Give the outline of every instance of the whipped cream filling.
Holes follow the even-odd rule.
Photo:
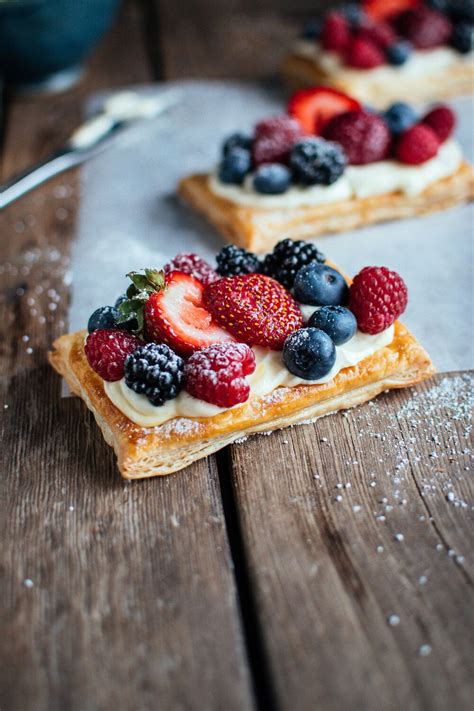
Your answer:
[[[293,47],[294,53],[312,61],[328,74],[333,74],[344,71],[351,80],[356,81],[359,77],[365,81],[369,78],[377,83],[388,82],[395,80],[420,78],[430,74],[434,74],[449,67],[455,63],[472,61],[473,53],[463,54],[448,46],[444,46],[426,50],[415,50],[404,64],[397,66],[386,64],[370,69],[358,69],[346,65],[338,54],[323,49],[319,43],[306,40],[299,40]]]
[[[355,365],[378,350],[390,344],[394,336],[394,325],[379,334],[375,335],[365,334],[359,331],[347,343],[336,347],[336,361],[330,372],[324,377],[315,381],[304,380],[290,373],[284,365],[282,352],[258,347],[253,348],[256,360],[256,368],[253,374],[247,377],[251,390],[250,399],[267,395],[279,387],[294,387],[298,385],[322,384],[331,381],[342,369]],[[103,382],[106,394],[112,402],[129,420],[142,427],[151,427],[158,426],[171,419],[179,417],[194,418],[208,418],[232,408],[221,408],[193,397],[183,390],[176,398],[158,407],[152,405],[144,394],[137,394],[127,386],[124,379],[114,382]],[[314,307],[310,307],[314,312]]]
[[[336,182],[329,186],[316,186],[302,187],[293,185],[282,195],[267,196],[256,192],[253,187],[253,174],[248,175],[242,186],[223,184],[215,173],[210,174],[208,182],[209,189],[216,195],[241,205],[266,209],[284,209],[333,203],[355,198],[363,198],[393,192],[399,192],[409,196],[419,194],[430,185],[440,179],[454,174],[458,169],[462,161],[462,151],[458,143],[451,139],[441,145],[436,156],[422,164],[414,166],[391,160],[386,160],[359,166],[350,165]]]

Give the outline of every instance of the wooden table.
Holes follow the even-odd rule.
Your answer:
[[[7,209],[2,216],[1,274],[2,510],[1,522],[3,610],[0,703],[2,711],[84,711],[118,709],[306,709],[379,711],[383,709],[471,709],[472,700],[472,494],[469,490],[470,380],[466,374],[440,375],[413,391],[388,394],[354,411],[236,445],[174,476],[129,484],[120,480],[113,457],[81,401],[60,398],[60,381],[47,364],[45,355],[53,339],[67,330],[69,279],[68,262],[80,197],[77,174],[70,173],[47,184]],[[39,99],[10,98],[6,103],[1,170],[5,178],[55,149],[80,121],[83,101],[94,90],[163,78],[270,75],[296,25],[294,19],[275,14],[267,2],[254,12],[252,3],[228,3],[228,12],[215,3],[190,2],[185,16],[170,1],[127,4],[114,27],[89,62],[87,77],[79,88],[64,95]]]

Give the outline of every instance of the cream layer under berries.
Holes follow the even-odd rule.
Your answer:
[[[363,107],[358,101],[340,92],[324,87],[316,87],[295,93],[289,102],[288,114],[270,117],[257,123],[252,135],[237,133],[228,137],[223,144],[221,161],[216,171],[209,178],[209,187],[212,193],[236,204],[258,208],[290,208],[323,205],[396,192],[409,196],[417,195],[434,183],[456,173],[463,162],[462,151],[452,137],[456,122],[455,115],[449,107],[440,104],[421,116],[409,105],[398,101],[381,114]]]
[[[394,322],[407,306],[407,289],[401,277],[383,267],[367,267],[360,272],[349,286],[342,274],[331,266],[313,244],[284,239],[262,261],[254,254],[229,244],[218,253],[216,270],[195,254],[180,254],[162,269],[130,273],[131,285],[115,306],[100,307],[90,316],[84,351],[90,366],[103,379],[105,392],[114,405],[131,421],[143,427],[154,427],[177,417],[208,418],[284,387],[329,382],[343,369],[357,364],[391,343],[394,336]]]
[[[442,83],[442,75],[459,66],[465,67],[458,88],[470,92],[469,77],[472,83],[472,39],[474,27],[474,5],[468,0],[374,0],[367,1],[337,6],[322,17],[310,21],[304,29],[301,38],[294,46],[293,54],[313,64],[329,82],[333,78],[336,86],[349,85],[354,94],[364,101],[370,101],[378,86],[383,97],[386,93],[385,84],[400,86],[405,97],[403,82],[419,87],[420,94],[438,96],[435,85],[429,83],[437,77]],[[456,77],[451,75],[451,83],[456,86]]]

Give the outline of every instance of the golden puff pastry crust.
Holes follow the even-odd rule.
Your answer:
[[[322,84],[333,87],[363,102],[382,110],[395,101],[406,101],[413,104],[471,94],[474,86],[474,66],[472,62],[461,59],[445,68],[430,75],[424,75],[422,80],[416,74],[412,77],[403,73],[399,80],[393,79],[388,80],[381,73],[345,68],[329,73],[315,60],[295,53],[289,55],[282,66],[282,75],[288,86],[294,90]]]
[[[419,194],[410,196],[395,192],[364,198],[356,198],[324,205],[295,207],[281,209],[240,205],[213,193],[209,187],[209,175],[202,173],[186,177],[179,183],[179,193],[183,200],[204,216],[229,241],[257,253],[269,252],[282,237],[294,239],[310,239],[322,234],[346,231],[374,223],[417,216],[446,209],[472,199],[474,192],[474,175],[472,167],[463,162],[457,172],[450,176],[436,181]]]
[[[118,461],[118,468],[125,479],[137,479],[173,473],[243,437],[260,432],[266,432],[314,420],[322,416],[359,405],[388,389],[410,386],[432,375],[434,369],[427,353],[403,325],[397,321],[393,340],[390,345],[381,349],[355,366],[341,370],[331,382],[319,385],[302,385],[291,388],[281,387],[266,396],[253,399],[241,406],[208,418],[175,418],[157,427],[143,428],[130,421],[107,397],[102,379],[89,367],[84,351],[85,331],[65,335],[56,340],[49,356],[50,363],[66,380],[72,392],[81,397],[93,413],[107,443],[114,448]]]

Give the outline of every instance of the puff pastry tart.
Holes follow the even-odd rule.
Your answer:
[[[305,422],[367,401],[384,390],[412,385],[434,373],[429,356],[405,327],[396,320],[407,304],[407,289],[401,277],[385,268],[369,267],[359,273],[351,284],[312,244],[285,240],[262,261],[255,255],[228,244],[217,256],[217,271],[194,254],[180,254],[161,271],[131,272],[132,284],[114,306],[101,307],[92,314],[86,330],[62,336],[54,344],[49,361],[93,413],[106,441],[114,448],[122,477],[133,479],[168,474],[253,433],[266,432]]]
[[[474,85],[474,68],[471,39],[474,19],[472,2],[439,2],[442,12],[419,0],[370,0],[359,4],[329,12],[317,21],[309,23],[283,63],[282,74],[288,85],[294,89],[324,84],[353,95],[361,101],[383,109],[393,101],[402,100],[419,102],[442,99],[471,93]]]
[[[299,91],[290,99],[288,113],[262,120],[255,127],[252,135],[235,133],[223,142],[221,159],[215,171],[185,177],[178,188],[182,198],[211,222],[227,240],[256,252],[267,252],[283,234],[294,239],[311,238],[321,234],[345,231],[373,223],[416,216],[446,209],[472,199],[474,183],[472,167],[465,162],[460,147],[453,137],[456,118],[450,107],[439,105],[419,116],[410,105],[396,103],[383,114],[368,112],[355,98],[325,87]]]

